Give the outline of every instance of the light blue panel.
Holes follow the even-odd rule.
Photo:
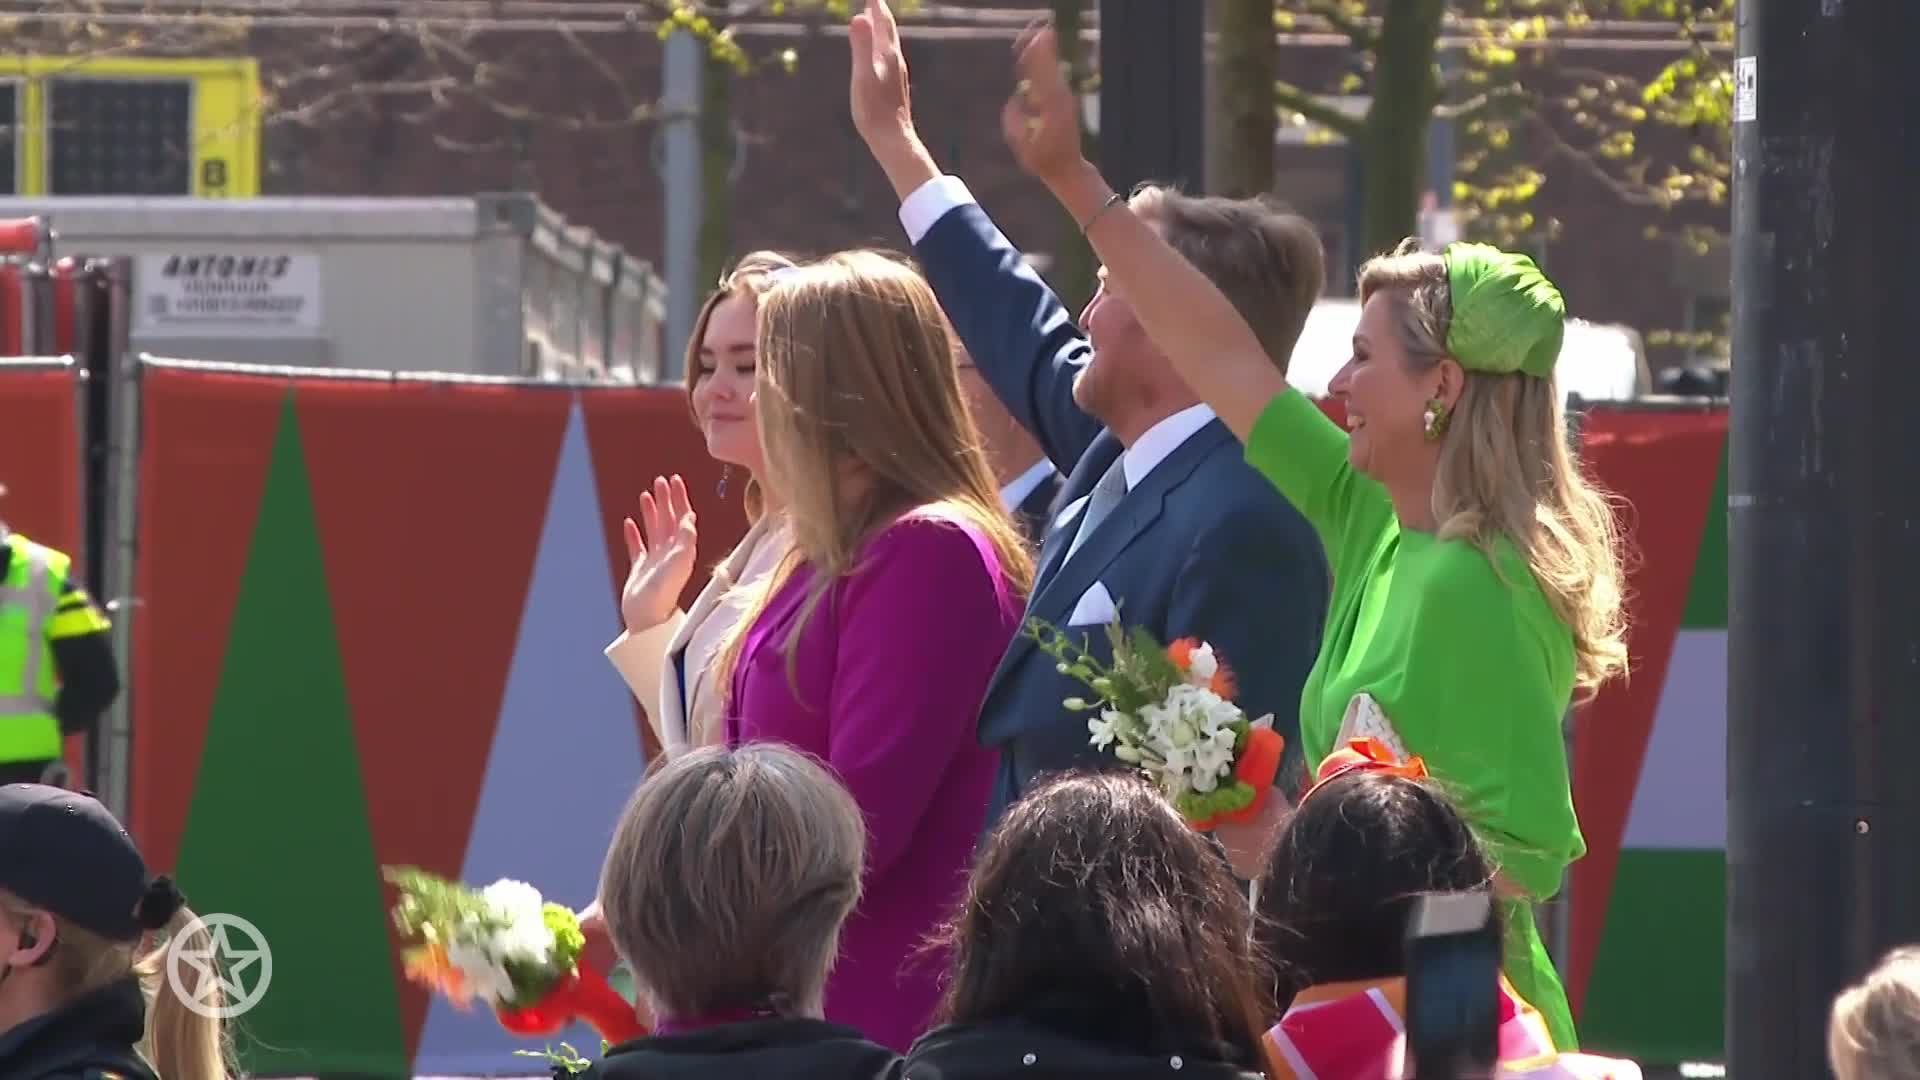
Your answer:
[[[1680,630],[1676,636],[1621,847],[1625,848],[1694,851],[1724,851],[1727,832],[1727,635],[1724,629]]]
[[[530,882],[549,899],[580,910],[594,897],[602,860],[618,815],[643,772],[643,758],[629,690],[601,652],[617,631],[617,607],[611,595],[597,493],[582,416],[577,404],[569,418],[487,770],[462,872],[463,880],[477,888],[504,876]],[[485,1008],[463,1013],[437,997],[429,1011],[415,1065],[416,1075],[540,1075],[542,1062],[513,1055],[515,1049],[541,1049],[502,1030]],[[552,1037],[597,1058],[599,1037],[583,1025]]]

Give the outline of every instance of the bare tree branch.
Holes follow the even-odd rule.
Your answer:
[[[1329,104],[1321,97],[1285,81],[1275,80],[1275,100],[1279,109],[1296,113],[1311,122],[1327,128],[1349,138],[1357,138],[1363,130],[1364,122],[1361,118],[1350,115]]]
[[[1594,155],[1573,145],[1550,123],[1536,116],[1531,130],[1542,135],[1546,141],[1551,154],[1564,159],[1578,167],[1583,173],[1603,185],[1616,197],[1626,204],[1665,210],[1671,207],[1671,200],[1655,194],[1648,186],[1627,184],[1603,165]]]
[[[1519,111],[1538,107],[1538,98],[1533,92],[1517,84],[1509,84],[1491,88],[1463,101],[1435,106],[1434,114],[1437,118],[1461,122],[1473,121],[1493,112],[1508,109]]]
[[[1354,49],[1360,51],[1371,50],[1377,41],[1374,27],[1378,20],[1356,19],[1340,8],[1336,0],[1303,0],[1303,9],[1307,14],[1320,18],[1335,30],[1348,36]]]

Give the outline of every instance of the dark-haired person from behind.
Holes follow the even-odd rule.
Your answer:
[[[12,1080],[225,1080],[226,1045],[217,1009],[225,1003],[219,987],[200,985],[206,975],[180,972],[185,988],[164,975],[165,945],[142,951],[151,933],[160,932],[187,948],[211,952],[209,937],[168,877],[149,877],[145,863],[121,824],[92,796],[34,783],[0,786],[0,1076]],[[193,994],[203,1009],[189,1005],[180,993]]]
[[[1273,1080],[1375,1080],[1397,1074],[1407,997],[1406,935],[1409,917],[1422,894],[1466,892],[1492,887],[1496,871],[1463,816],[1426,774],[1418,759],[1399,763],[1381,744],[1355,744],[1332,755],[1320,770],[1320,778],[1278,833],[1257,892],[1256,947],[1271,967],[1272,1025],[1265,1038]],[[1557,1051],[1544,1017],[1499,978],[1499,1080],[1640,1080],[1633,1063]]]
[[[1015,804],[991,836],[971,876],[965,903],[948,936],[953,956],[950,982],[936,1018],[940,1025],[917,1042],[907,1059],[906,1080],[1045,1080],[1092,1077],[1108,1080],[1246,1080],[1260,1075],[1263,1006],[1250,951],[1250,911],[1226,864],[1146,782],[1129,774],[1109,773],[1052,779]]]
[[[788,1080],[895,1080],[900,1058],[851,1028],[826,1022],[822,1003],[844,924],[860,897],[866,837],[864,821],[855,800],[826,769],[798,750],[771,741],[687,751],[642,783],[621,817],[603,867],[598,903],[614,947],[633,972],[648,1014],[656,1019],[652,1035],[613,1047],[585,1074],[588,1080],[710,1080],[721,1077],[779,1077]]]

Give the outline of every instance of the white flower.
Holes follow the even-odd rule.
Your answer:
[[[1196,769],[1193,781],[1196,791],[1207,792],[1215,789],[1218,781],[1231,775],[1236,739],[1235,733],[1230,729],[1218,729],[1213,732],[1195,750]]]
[[[484,888],[480,894],[483,901],[507,920],[516,919],[529,912],[537,914],[542,910],[544,903],[543,897],[537,889],[527,883],[510,879],[501,879]]]
[[[1187,678],[1189,685],[1201,687],[1209,685],[1217,670],[1217,660],[1215,652],[1210,644],[1203,643],[1196,646],[1190,651]]]
[[[1151,704],[1140,708],[1138,715],[1140,725],[1139,736],[1143,742],[1159,751],[1171,745],[1169,728],[1176,714],[1174,710],[1163,704]]]
[[[1173,798],[1190,791],[1204,793],[1216,790],[1221,780],[1231,775],[1236,737],[1232,726],[1243,717],[1238,708],[1203,686],[1184,684],[1171,688],[1164,702],[1142,708],[1141,715],[1148,729],[1148,743],[1164,763],[1157,771],[1163,789]]]
[[[447,961],[461,972],[466,985],[476,997],[492,1006],[512,997],[514,987],[511,979],[504,968],[486,947],[476,942],[458,941],[447,945]]]
[[[1174,800],[1185,794],[1212,792],[1232,776],[1238,724],[1244,721],[1242,710],[1213,691],[1209,684],[1220,668],[1212,648],[1202,645],[1191,651],[1187,680],[1168,689],[1164,700],[1143,706],[1133,713],[1108,708],[1087,721],[1091,745],[1103,750],[1110,749],[1121,760],[1141,765],[1167,797]],[[1271,725],[1271,717],[1262,717],[1262,724]]]
[[[555,943],[554,933],[545,923],[543,916],[531,917],[522,914],[494,935],[492,941],[493,954],[503,961],[518,961],[542,964],[550,955]]]
[[[503,878],[481,890],[480,896],[490,910],[492,916],[483,932],[477,927],[462,937],[479,939],[474,944],[497,962],[541,963],[547,960],[555,944],[554,934],[545,922],[543,897],[537,889],[527,883]]]
[[[1184,713],[1176,713],[1167,725],[1167,736],[1172,745],[1184,749],[1189,748],[1198,740],[1200,733],[1192,717]]]
[[[1187,774],[1191,771],[1194,765],[1194,754],[1191,748],[1168,746],[1162,756],[1165,763],[1163,770],[1184,782]]]
[[[1201,736],[1210,736],[1219,729],[1230,725],[1241,717],[1240,709],[1205,687],[1182,685],[1173,688],[1168,694],[1166,706],[1176,713]]]

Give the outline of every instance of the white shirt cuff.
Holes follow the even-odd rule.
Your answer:
[[[973,204],[977,201],[959,177],[943,175],[928,181],[911,193],[902,201],[899,211],[899,218],[912,244],[918,244],[937,222],[950,211],[960,206]]]

